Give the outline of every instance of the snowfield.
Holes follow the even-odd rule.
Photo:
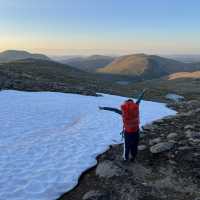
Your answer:
[[[111,112],[98,110],[98,106],[106,106],[119,107],[125,98],[117,96],[107,95],[103,95],[103,97],[93,97],[70,94],[47,92],[36,92],[38,93],[29,92],[7,91],[0,91],[0,189],[0,200],[51,200],[56,199],[64,193],[71,189],[77,184],[79,176],[87,169],[96,164],[96,156],[108,149],[109,145],[116,143],[121,143],[121,139],[120,132],[122,128],[120,115]],[[148,123],[165,116],[175,114],[175,111],[166,108],[165,104],[143,101],[140,106],[141,110],[141,125]]]

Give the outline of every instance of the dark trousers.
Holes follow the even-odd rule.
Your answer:
[[[132,133],[128,133],[124,132],[124,159],[127,160],[129,159],[129,154],[131,153],[132,160],[134,161],[136,157],[138,148],[139,140],[139,130],[136,132]]]

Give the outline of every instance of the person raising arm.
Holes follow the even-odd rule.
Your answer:
[[[124,150],[123,157],[125,161],[128,161],[130,152],[131,152],[131,161],[133,161],[134,163],[137,153],[137,152],[139,141],[139,125],[140,121],[139,116],[139,105],[143,97],[146,90],[143,90],[136,102],[135,102],[131,99],[126,100],[121,106],[121,110],[116,108],[108,107],[99,107],[100,110],[105,110],[114,112],[121,115],[123,120],[123,124],[124,142]]]

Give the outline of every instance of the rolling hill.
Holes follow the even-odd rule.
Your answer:
[[[111,63],[103,68],[96,70],[100,73],[109,74],[121,75],[132,76],[137,76],[142,78],[143,79],[150,79],[157,78],[168,75],[173,73],[187,71],[195,71],[200,70],[200,64],[190,64],[184,63],[170,59],[161,57],[154,55],[138,54],[135,54],[131,55],[124,56],[117,58]]]
[[[87,91],[86,87],[88,87],[98,81],[94,79],[88,74],[77,69],[72,68],[67,65],[61,64],[53,61],[47,60],[24,59],[26,60],[19,60],[11,62],[5,63],[0,64],[0,88],[8,89],[12,89],[40,91],[44,90],[47,91],[54,91],[73,92],[73,90],[79,93],[79,91],[83,90]]]
[[[12,50],[6,50],[8,51],[4,51],[0,53],[0,63],[15,61],[17,60],[28,59],[32,58],[32,59],[49,60],[51,59],[49,58],[45,55],[41,54],[33,54],[26,51]]]
[[[76,82],[87,81],[88,82],[92,80],[92,77],[87,73],[77,69],[75,69],[67,65],[61,64],[53,61],[47,60],[29,59],[25,59],[23,60],[19,60],[11,62],[5,63],[0,64],[0,72],[5,74],[10,75],[14,77],[27,78],[32,80],[54,82],[66,83],[70,83],[72,84]]]
[[[114,59],[113,57],[100,55],[91,55],[93,56],[85,57],[77,57],[71,58],[64,60],[61,61],[62,63],[67,64],[73,67],[86,71],[90,72],[94,72],[98,69],[104,67],[112,62]]]

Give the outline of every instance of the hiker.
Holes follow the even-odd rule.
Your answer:
[[[139,97],[137,101],[135,102],[131,99],[126,100],[121,106],[121,110],[117,109],[118,108],[104,107],[99,107],[100,110],[104,110],[111,111],[115,112],[121,115],[122,115],[123,122],[123,126],[124,142],[124,151],[123,158],[125,161],[129,161],[129,153],[131,153],[131,161],[134,162],[137,154],[137,150],[139,142],[139,105],[143,97],[146,90],[143,90]]]

